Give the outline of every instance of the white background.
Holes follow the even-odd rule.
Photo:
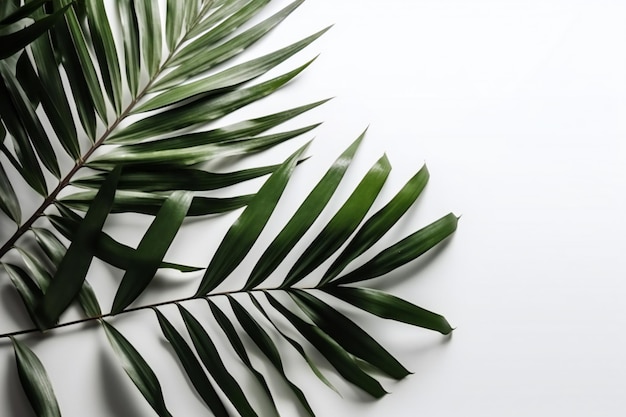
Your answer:
[[[308,71],[266,103],[271,110],[333,96],[333,100],[302,120],[324,120],[308,153],[314,157],[300,167],[282,205],[284,216],[273,219],[265,236],[266,243],[335,157],[369,124],[366,140],[340,192],[344,198],[371,164],[385,151],[395,167],[382,194],[389,199],[425,161],[432,179],[417,205],[389,237],[388,243],[451,211],[462,216],[457,233],[438,252],[373,285],[445,315],[456,329],[452,338],[355,314],[356,319],[415,373],[399,383],[381,379],[391,395],[374,402],[326,371],[342,393],[342,399],[319,382],[287,345],[283,346],[289,375],[303,387],[319,416],[426,416],[431,417],[622,416],[626,413],[625,260],[626,164],[626,1],[450,1],[364,1],[310,0],[253,52],[266,52],[334,23],[333,30],[281,69],[290,69],[321,52]],[[63,332],[40,343],[31,338],[29,343],[47,365],[66,416],[151,416],[151,412],[108,353],[103,335],[95,329]],[[118,326],[140,348],[162,379],[166,400],[175,416],[206,415],[169,355],[151,312],[116,320]],[[170,254],[174,260],[205,263],[234,214],[225,217],[219,232],[183,231],[179,249]],[[27,407],[17,385],[9,348],[3,344],[0,373],[9,376],[0,383],[0,415],[27,416]],[[283,384],[274,376],[271,383],[285,417],[299,414]],[[243,166],[278,162],[296,148],[291,145],[239,163]],[[133,221],[119,220],[119,238],[133,240]],[[165,275],[160,285],[188,295],[192,288],[172,284],[177,278]],[[202,315],[204,306],[193,302],[188,307]],[[250,379],[242,372],[241,383],[251,387]],[[286,3],[277,1],[269,7],[275,11]]]

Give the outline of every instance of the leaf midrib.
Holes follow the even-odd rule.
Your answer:
[[[228,296],[240,294],[246,294],[272,292],[278,291],[282,292],[301,291],[323,291],[324,287],[287,288],[286,288],[275,287],[271,288],[266,288],[242,289],[238,290],[217,292],[199,296],[195,295],[172,300],[168,300],[155,303],[128,308],[116,313],[107,313],[96,316],[88,317],[62,323],[49,327],[46,332],[66,327],[69,327],[81,324],[94,322],[103,319],[129,313],[192,301],[202,299],[207,299],[220,296]],[[28,334],[41,332],[41,328],[35,328],[26,329],[10,332],[0,334],[0,340]]]

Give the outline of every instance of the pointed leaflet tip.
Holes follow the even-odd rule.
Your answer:
[[[250,250],[268,221],[278,202],[299,159],[308,146],[309,142],[289,157],[278,170],[276,170],[264,184],[237,220],[231,226],[214,255],[204,275],[195,296],[204,296],[214,289],[226,279],[229,274],[233,272]]]

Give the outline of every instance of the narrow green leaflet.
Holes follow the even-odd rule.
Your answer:
[[[188,144],[177,149],[170,149],[154,150],[160,146],[162,141],[142,143],[121,146],[91,161],[88,166],[98,169],[110,169],[119,164],[132,167],[139,165],[158,165],[170,167],[181,167],[194,165],[217,158],[231,157],[253,153],[265,150],[315,129],[320,124],[314,124],[290,131],[271,134],[235,141],[230,141],[223,143],[194,146]]]
[[[414,233],[378,254],[372,259],[360,267],[349,273],[330,282],[337,284],[343,284],[367,280],[373,278],[383,275],[415,259],[428,251],[454,232],[456,230],[458,219],[454,214],[451,213]]]
[[[247,4],[239,8],[230,16],[225,19],[218,25],[200,36],[178,52],[172,61],[172,65],[177,65],[196,56],[206,48],[206,46],[216,42],[224,38],[249,20],[269,2],[269,0],[256,0],[247,2]]]
[[[23,49],[33,41],[48,31],[65,13],[69,6],[69,4],[48,16],[41,19],[37,20],[32,24],[16,32],[5,35],[0,35],[0,60],[7,58]]]
[[[13,140],[13,146],[19,165],[16,166],[24,179],[36,192],[43,196],[47,195],[47,187],[45,178],[34,150],[29,140],[28,135],[20,119],[19,115],[10,100],[0,100],[0,117],[4,123]],[[4,80],[0,75],[0,97],[10,97],[10,93]],[[7,156],[12,155],[6,150]]]
[[[231,89],[262,75],[307,46],[328,30],[327,28],[312,35],[300,41],[274,52],[255,59],[229,68],[200,80],[169,89],[144,103],[136,108],[132,113],[138,113],[157,109],[172,105],[198,96],[215,94],[227,89]]]
[[[18,225],[21,223],[21,209],[19,201],[3,167],[0,164],[0,209]]]
[[[249,297],[254,305],[272,325],[276,330],[303,358],[309,366],[312,371],[323,383],[334,391],[339,394],[339,392],[336,388],[323,374],[319,369],[313,360],[306,352],[304,349],[297,341],[285,334],[271,318],[259,302],[253,295],[249,293]]]
[[[73,237],[72,242],[65,256],[59,265],[52,281],[38,309],[39,315],[46,326],[52,326],[57,323],[60,316],[79,293],[92,260],[95,244],[113,203],[116,185],[121,173],[121,167],[115,169],[109,176],[95,197],[85,217]]]
[[[11,338],[13,345],[18,373],[23,390],[28,398],[34,412],[37,417],[60,417],[61,413],[51,384],[47,373],[42,363],[32,350],[23,343],[14,338]]]
[[[110,136],[106,143],[116,143],[133,142],[172,132],[212,121],[273,93],[303,71],[313,61],[310,61],[296,69],[270,80],[247,88],[234,91],[209,99],[195,102],[154,115],[138,121]]]
[[[183,27],[185,16],[185,11],[186,3],[190,1],[184,2],[177,0],[167,0],[166,7],[167,5],[166,20],[166,42],[167,46],[170,51],[174,50],[178,42],[183,31]]]
[[[364,217],[378,195],[388,176],[391,169],[387,156],[383,156],[374,165],[365,176],[344,204],[299,258],[288,273],[282,285],[283,288],[291,286],[301,280],[321,264],[343,244],[357,227]]]
[[[131,268],[135,257],[135,249],[117,241],[107,234],[101,231],[94,246],[94,256],[117,268],[124,270]],[[62,235],[71,240],[80,223],[80,217],[76,215],[77,221],[75,218],[50,215],[48,217],[53,225]],[[162,262],[159,268],[174,269],[183,272],[195,272],[204,268],[196,267],[167,262]]]
[[[48,258],[54,265],[58,265],[61,261],[67,250],[60,240],[49,230],[44,228],[37,228],[33,227],[31,230],[35,236],[37,242]]]
[[[336,160],[289,221],[265,251],[259,259],[246,283],[244,289],[249,290],[262,282],[274,271],[317,218],[332,196],[344,175],[364,137],[364,131]]]
[[[118,190],[130,190],[146,192],[168,191],[173,189],[195,191],[202,191],[213,190],[231,186],[246,181],[270,174],[276,170],[280,165],[271,165],[224,173],[207,172],[201,169],[165,167],[161,169],[154,167],[138,167],[135,171],[130,167],[125,170],[118,184]],[[105,172],[93,176],[85,177],[72,181],[73,185],[90,188],[99,188],[106,177]]]
[[[347,351],[352,354],[376,367],[395,379],[401,380],[411,373],[403,366],[387,351],[361,328],[345,316],[324,302],[306,292],[300,291],[288,292],[296,302],[317,326],[331,337]]]
[[[220,354],[209,336],[202,326],[188,310],[178,305],[179,310],[197,352],[202,362],[220,388],[242,417],[259,417],[250,404],[240,386],[234,378],[226,368],[220,357]]]
[[[317,327],[306,322],[286,308],[267,292],[264,293],[271,305],[287,319],[328,361],[339,373],[344,378],[349,382],[360,388],[375,398],[380,398],[387,394],[387,393],[378,381],[362,370],[354,357],[347,352],[339,344]]]
[[[116,329],[106,321],[100,320],[108,340],[119,360],[123,368],[144,397],[159,417],[172,417],[165,404],[160,383],[153,371],[140,354],[124,336]]]
[[[140,54],[139,25],[136,12],[135,11],[134,0],[121,0],[116,3],[118,3],[121,25],[124,37],[124,49],[126,76],[130,91],[133,98],[137,96],[139,86],[140,70]]]
[[[322,290],[332,295],[361,309],[380,317],[409,324],[420,327],[437,331],[445,335],[451,333],[453,329],[445,318],[440,315],[427,310],[392,295],[377,290],[366,288],[358,288],[335,286],[330,286]]]
[[[206,45],[201,54],[196,55],[162,77],[152,85],[149,91],[152,92],[159,91],[177,85],[191,77],[207,71],[219,64],[241,53],[254,43],[260,39],[283,20],[303,2],[298,0],[276,14],[251,28],[246,30],[226,41],[212,48]]]
[[[35,282],[44,294],[51,283],[52,277],[48,270],[39,259],[30,252],[16,247]],[[95,294],[89,283],[85,280],[78,294],[78,303],[83,310],[87,317],[95,317],[101,315],[101,310]],[[38,243],[45,241],[46,245],[41,245],[44,251],[55,266],[58,266],[62,259],[58,257],[58,253],[62,251],[66,253],[65,247],[48,230],[49,236],[39,231]],[[44,235],[46,240],[41,239]]]
[[[85,1],[91,38],[96,56],[98,60],[104,86],[111,103],[112,103],[117,115],[121,113],[122,99],[122,86],[120,66],[114,39],[104,5],[104,1]]]
[[[26,266],[38,289],[37,303],[36,308],[41,303],[41,297],[46,291],[52,279],[51,275],[38,258],[37,258],[30,253],[20,248],[16,248],[22,257]],[[87,317],[96,317],[101,315],[101,310],[96,296],[90,284],[85,280],[78,294],[77,300],[79,305]],[[35,322],[40,328],[46,328],[38,318]]]
[[[9,278],[19,295],[25,307],[28,314],[32,321],[38,328],[41,327],[35,311],[38,304],[43,294],[39,286],[35,283],[24,269],[16,265],[7,263],[1,263],[9,277]]]
[[[214,317],[228,339],[235,352],[250,371],[259,383],[271,404],[274,417],[275,416],[279,416],[279,414],[274,400],[266,380],[260,372],[254,368],[243,344],[238,334],[233,325],[228,318],[217,306],[217,305],[207,298],[206,300],[208,303]]]
[[[51,38],[49,34],[40,37],[29,46],[33,56],[33,62],[37,67],[40,84],[39,89],[39,96],[43,108],[59,140],[63,147],[74,160],[79,160],[81,153],[76,128],[66,93],[63,84],[51,42]]]
[[[216,251],[202,279],[196,295],[205,295],[217,287],[239,264],[249,251],[266,224],[285,188],[298,160],[306,148],[307,144],[287,159],[279,169],[274,172],[261,188],[229,230]]]
[[[36,109],[40,101],[40,83],[38,75],[32,65],[27,52],[23,51],[18,58],[15,69],[15,78],[28,98],[32,107]]]
[[[354,237],[347,246],[333,263],[320,281],[319,286],[322,286],[337,276],[351,261],[355,259],[376,243],[406,212],[417,199],[428,181],[429,175],[427,168],[424,165],[407,183],[386,206],[370,217],[358,231]]]
[[[3,78],[16,112],[30,138],[30,140],[36,152],[43,164],[55,177],[60,178],[60,171],[56,156],[51,143],[46,132],[28,98],[26,94],[12,74],[6,63],[0,62],[0,73]]]
[[[207,376],[200,363],[187,343],[183,338],[162,313],[158,309],[154,309],[161,329],[164,335],[171,345],[182,365],[189,379],[200,396],[215,416],[221,416],[225,417],[229,416],[228,412]]]
[[[156,215],[163,204],[167,200],[167,195],[128,191],[117,191],[111,211],[115,213],[133,212],[151,215]],[[187,215],[190,216],[201,216],[209,214],[218,214],[234,210],[247,205],[253,196],[251,195],[222,198],[206,197],[194,197]],[[87,211],[96,193],[94,190],[73,194],[63,198],[61,202],[69,207],[83,211]]]
[[[290,381],[285,372],[284,367],[278,349],[270,337],[246,310],[232,297],[227,296],[234,313],[245,332],[249,335],[252,340],[269,360],[281,376],[290,389],[310,416],[315,417],[315,414],[311,408],[304,394],[294,383]]]
[[[54,45],[54,53],[62,55],[62,65],[65,70],[71,91],[74,99],[73,102],[76,108],[80,122],[88,137],[93,141],[95,140],[97,123],[95,111],[95,104],[91,94],[89,84],[81,66],[81,60],[76,50],[73,46],[73,40],[67,25],[65,22],[59,22],[54,28],[53,32],[55,40]]]
[[[135,11],[136,11],[141,35],[141,43],[143,58],[149,76],[152,76],[158,69],[161,59],[162,40],[161,25],[159,11],[159,3],[154,1],[140,1],[134,1]]]
[[[107,114],[106,105],[91,55],[90,55],[86,40],[77,16],[73,8],[69,8],[66,17],[67,26],[79,60],[82,72],[93,101],[96,111],[102,120],[106,123],[107,119]],[[69,0],[56,0],[66,5],[69,3]]]
[[[175,191],[166,200],[141,240],[135,252],[132,265],[124,275],[116,293],[111,310],[111,314],[117,314],[130,305],[144,290],[150,283],[182,224],[192,201],[192,194],[184,191]]]

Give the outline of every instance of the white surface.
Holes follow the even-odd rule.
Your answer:
[[[457,234],[435,255],[406,268],[376,286],[445,315],[457,329],[450,340],[434,334],[357,315],[359,321],[416,374],[399,383],[382,380],[392,394],[375,403],[339,381],[343,400],[316,380],[286,345],[287,372],[303,385],[318,415],[465,417],[568,416],[623,416],[626,411],[626,336],[625,275],[626,147],[626,1],[350,1],[310,0],[258,47],[265,52],[334,22],[333,30],[283,68],[290,68],[321,52],[320,57],[297,81],[266,102],[269,106],[301,103],[336,95],[334,100],[314,112],[311,120],[324,120],[309,151],[314,157],[298,170],[283,208],[288,214],[335,157],[369,124],[368,135],[342,196],[384,151],[395,167],[383,193],[388,199],[425,160],[432,174],[428,188],[395,237],[401,236],[451,211],[462,215]],[[49,369],[66,416],[150,416],[151,412],[105,351],[105,340],[97,331],[67,332],[32,345]],[[205,415],[173,361],[166,356],[150,312],[117,321],[161,374],[167,402],[176,416]],[[0,395],[0,415],[26,416],[20,391],[4,380]],[[172,256],[209,261],[211,246],[204,234]],[[299,415],[284,387],[274,378],[284,416]],[[294,144],[250,161],[275,162],[295,149]],[[4,345],[0,373],[16,377],[8,350]],[[285,218],[279,218],[269,225],[275,230]],[[193,303],[190,308],[200,312],[205,306]]]

